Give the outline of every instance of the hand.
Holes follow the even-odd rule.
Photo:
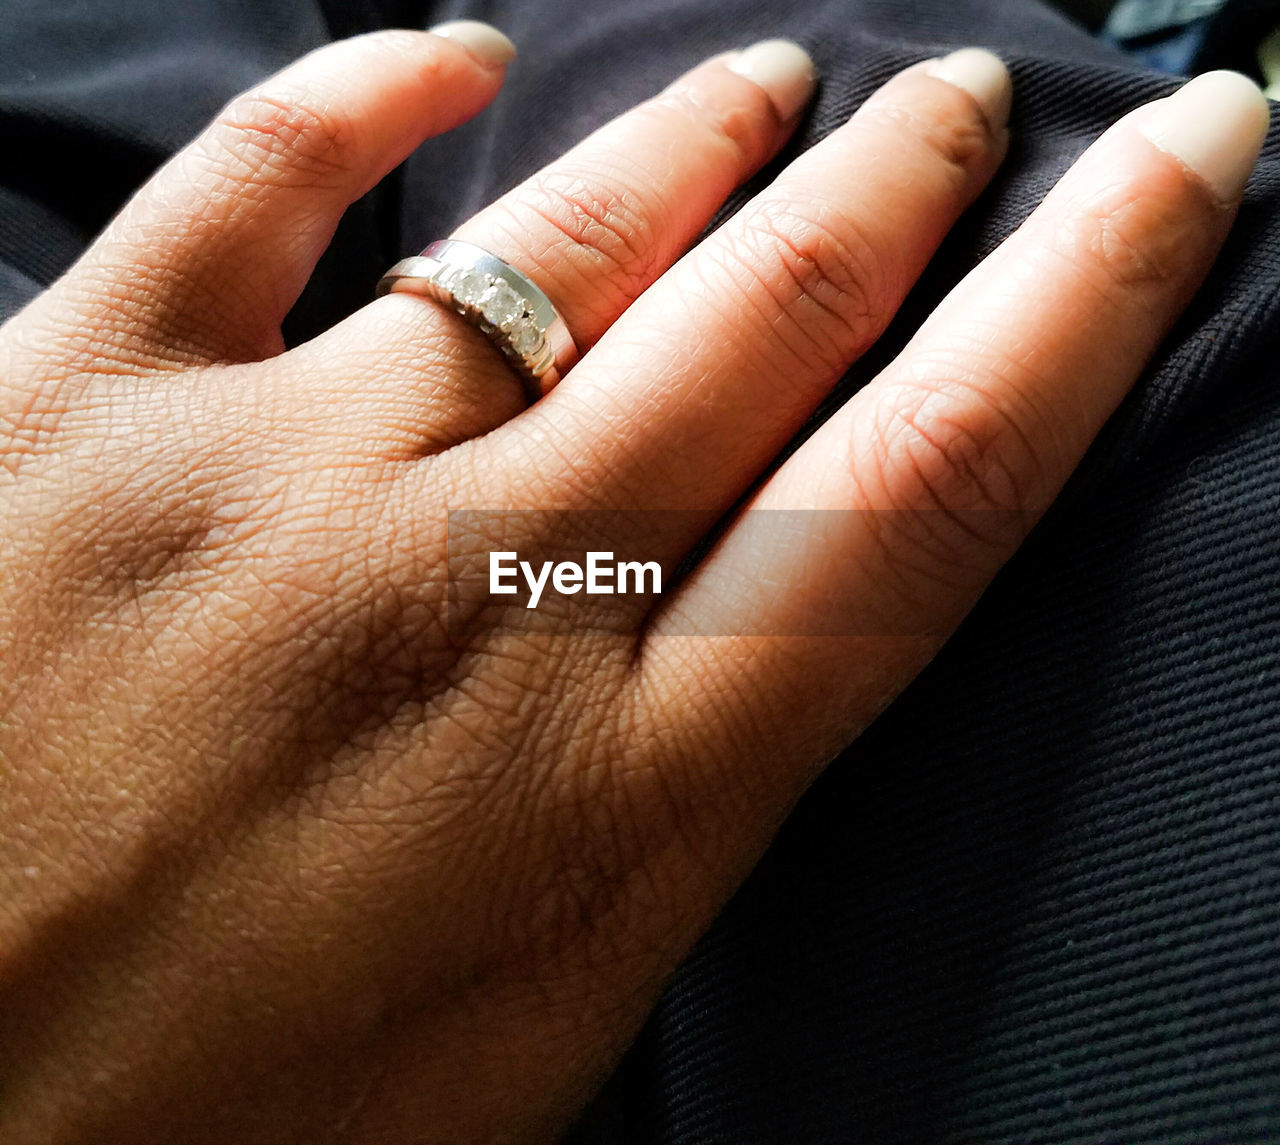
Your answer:
[[[285,351],[279,328],[344,208],[428,136],[459,124],[494,99],[511,51],[492,29],[454,24],[436,33],[386,32],[328,46],[240,97],[142,189],[72,270],[0,331],[0,1123],[4,1142],[485,1142],[553,1139],[607,1074],[674,967],[748,870],[807,783],[925,664],[1054,495],[1195,289],[1226,232],[1267,123],[1266,101],[1242,78],[1215,74],[1126,118],[1094,145],[1015,235],[959,285],[896,360],[766,479],[728,529],[677,583],[670,577],[770,466],[844,370],[875,340],[949,228],[988,181],[1005,151],[1009,82],[995,59],[974,51],[909,68],[683,258],[727,194],[782,146],[811,90],[807,59],[778,43],[703,64],[466,223],[459,232],[532,276],[560,308],[585,355],[559,387],[528,409],[511,369],[480,332],[436,303],[399,293],[379,299],[311,342]],[[536,564],[565,549],[618,551],[661,563],[663,597],[546,594],[534,613],[519,599],[456,592],[498,546]],[[475,510],[461,536],[450,537],[448,510]]]

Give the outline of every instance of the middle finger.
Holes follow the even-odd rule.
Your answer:
[[[734,502],[801,426],[840,375],[878,337],[952,225],[990,179],[1006,150],[1011,87],[1007,70],[990,52],[969,49],[907,69],[874,94],[847,123],[793,162],[775,182],[678,263],[619,320],[556,390],[494,435],[468,444],[485,475],[487,499],[513,505],[695,510],[671,514],[655,559],[674,561]],[[619,521],[621,548],[635,522]],[[495,467],[511,487],[495,491]]]

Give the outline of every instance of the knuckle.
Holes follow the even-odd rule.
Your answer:
[[[857,464],[869,463],[884,488],[889,509],[923,511],[964,526],[967,532],[985,532],[987,522],[1002,534],[1008,518],[1020,519],[1037,511],[1048,487],[1042,451],[1033,443],[1053,435],[1033,423],[1044,421],[1030,407],[1013,409],[993,396],[993,386],[962,375],[956,380],[895,382],[891,393],[877,403],[870,424],[870,441],[857,441]]]
[[[356,143],[353,122],[333,103],[321,107],[262,89],[237,96],[217,119],[212,132],[212,142],[231,162],[230,173],[240,184],[276,184],[284,179],[309,186],[325,186],[340,182],[352,168]]]
[[[971,185],[976,173],[989,162],[992,148],[990,130],[971,99],[956,91],[957,100],[964,104],[963,108],[948,108],[941,112],[927,110],[906,102],[887,102],[868,105],[867,109],[878,129],[891,136],[898,147],[905,145],[921,150],[933,167],[949,178],[957,192],[962,192]]]
[[[604,278],[634,298],[646,287],[658,268],[662,246],[657,237],[669,230],[667,215],[659,196],[644,193],[631,181],[613,172],[602,174],[550,170],[532,178],[511,206],[520,233],[529,235],[528,218],[518,217],[528,211],[551,235],[538,259],[553,269],[566,256],[563,247],[567,240],[570,255],[587,264],[576,268],[594,281]]]
[[[736,167],[741,169],[753,166],[766,146],[766,133],[760,107],[739,101],[709,100],[700,99],[688,90],[678,87],[669,89],[636,110],[638,116],[653,114],[662,117],[661,132],[673,139],[686,139],[691,128],[698,134],[700,146],[717,145],[727,148]],[[759,88],[761,101],[768,101]]]
[[[1063,217],[1059,225],[1065,233],[1059,245],[1070,262],[1079,267],[1082,275],[1105,294],[1141,295],[1143,288],[1178,281],[1188,269],[1188,253],[1198,248],[1191,231],[1197,224],[1197,212],[1188,211],[1182,196],[1156,193],[1130,185],[1108,188],[1085,202],[1079,210]]]
[[[791,321],[791,326],[807,337],[830,365],[843,365],[851,355],[861,352],[878,334],[889,311],[893,276],[885,253],[857,218],[829,202],[776,199],[757,208],[744,222],[733,246],[735,259],[747,266]]]
[[[938,384],[905,383],[876,405],[872,416],[856,421],[851,453],[852,479],[861,500],[871,511],[863,517],[887,589],[917,614],[929,615],[941,598],[967,594],[984,581],[1025,534],[1031,522],[1028,508],[1035,503],[1037,461],[1005,414],[989,402],[975,402],[946,393]]]

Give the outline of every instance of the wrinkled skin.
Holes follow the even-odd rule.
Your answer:
[[[0,1138],[7,1142],[483,1142],[553,1140],[609,1072],[673,968],[749,869],[804,786],[927,662],[1061,485],[1204,275],[1235,208],[1125,120],[1094,146],[1019,232],[957,288],[902,355],[754,492],[751,509],[832,510],[806,531],[803,515],[749,513],[663,597],[547,598],[533,622],[521,603],[466,597],[449,612],[449,509],[475,509],[523,559],[572,548],[618,549],[674,568],[767,468],[841,373],[877,336],[947,230],[996,170],[1007,142],[1002,118],[921,64],[896,78],[723,227],[681,258],[728,193],[781,146],[790,131],[762,89],[717,58],[596,135],[459,230],[533,276],[563,312],[585,355],[557,390],[528,409],[511,369],[475,328],[422,297],[384,296],[310,343],[285,351],[279,327],[344,208],[421,142],[481,110],[504,76],[444,36],[395,31],[331,45],[238,99],[149,182],[66,276],[0,331]],[[454,551],[481,563],[493,537],[473,531]]]

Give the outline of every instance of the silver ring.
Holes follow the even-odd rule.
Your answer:
[[[424,295],[445,304],[477,326],[500,349],[520,374],[531,401],[552,390],[577,358],[577,349],[565,322],[547,296],[523,273],[480,247],[465,242],[446,240],[430,243],[419,256],[403,259],[390,269],[377,284],[377,296],[396,290]]]

